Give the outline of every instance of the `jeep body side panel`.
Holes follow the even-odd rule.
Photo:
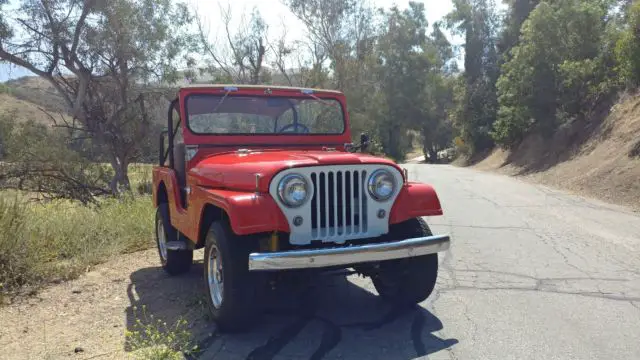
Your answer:
[[[225,211],[229,219],[230,224],[234,232],[239,235],[245,235],[262,232],[279,231],[287,232],[290,230],[287,222],[274,200],[267,194],[258,194],[250,192],[242,192],[219,189],[213,189],[200,186],[192,186],[191,192],[188,196],[188,204],[187,209],[182,208],[175,171],[168,168],[154,168],[153,173],[153,179],[154,183],[153,196],[154,207],[158,205],[158,190],[161,183],[166,187],[172,225],[193,242],[197,242],[204,208],[208,205],[213,205]]]
[[[158,193],[161,185],[165,186],[167,193],[167,201],[169,205],[170,218],[173,226],[188,237],[191,238],[188,234],[187,230],[189,226],[189,215],[186,209],[181,206],[179,190],[176,174],[174,170],[166,167],[154,167],[153,172],[153,203],[156,208],[159,204],[159,195]]]
[[[399,194],[391,211],[390,218],[390,224],[394,224],[402,222],[412,218],[424,216],[438,216],[443,214],[440,202],[435,190],[431,185],[413,182],[410,182],[401,189]]]

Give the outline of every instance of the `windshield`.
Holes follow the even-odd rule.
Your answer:
[[[294,134],[327,135],[342,134],[345,129],[345,124],[342,106],[336,99],[321,99],[311,95],[307,97],[278,97],[233,95],[194,94],[188,96],[186,100],[187,124],[190,130],[196,134]]]

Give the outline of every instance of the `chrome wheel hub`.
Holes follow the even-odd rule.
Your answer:
[[[215,308],[220,308],[223,301],[223,266],[217,246],[213,245],[210,250],[208,260],[207,258],[208,264],[207,279],[209,287],[210,297]]]
[[[163,261],[166,261],[167,257],[167,239],[163,224],[162,219],[157,220],[157,233],[158,245],[160,253],[160,255]]]

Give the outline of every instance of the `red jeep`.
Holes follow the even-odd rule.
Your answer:
[[[422,217],[442,215],[441,204],[432,186],[408,181],[406,172],[391,160],[366,154],[368,139],[364,134],[359,145],[352,144],[345,98],[342,92],[272,86],[198,85],[181,88],[169,109],[167,130],[160,138],[160,163],[153,171],[153,200],[156,207],[156,239],[162,266],[171,276],[187,272],[192,264],[194,250],[204,248],[204,270],[206,294],[213,318],[222,330],[240,330],[247,327],[255,314],[261,290],[281,271],[306,269],[331,270],[352,268],[359,273],[371,277],[378,294],[400,305],[423,302],[431,294],[437,280],[438,252],[448,250],[450,240],[448,235],[433,235]]]

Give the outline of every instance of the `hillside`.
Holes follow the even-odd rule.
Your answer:
[[[640,209],[640,95],[624,95],[602,121],[585,124],[577,123],[566,126],[555,133],[553,137],[545,139],[537,135],[528,137],[514,151],[495,150],[488,157],[472,166],[477,169],[495,171],[567,190],[576,193]]]
[[[4,84],[9,90],[10,95],[20,100],[36,104],[49,112],[60,113],[64,113],[66,110],[62,99],[57,93],[54,87],[47,81],[35,76],[28,76],[8,81]]]
[[[25,121],[32,119],[39,123],[51,123],[51,119],[41,110],[39,106],[31,102],[19,99],[12,95],[0,93],[0,118],[6,115],[13,116],[16,121]]]
[[[55,92],[55,89],[47,82],[37,77],[24,77],[0,84],[0,116],[7,115],[13,116],[16,121],[21,121],[34,120],[39,123],[52,124],[51,117],[44,112],[46,111],[57,119],[59,119],[60,114],[65,112],[62,100]]]

